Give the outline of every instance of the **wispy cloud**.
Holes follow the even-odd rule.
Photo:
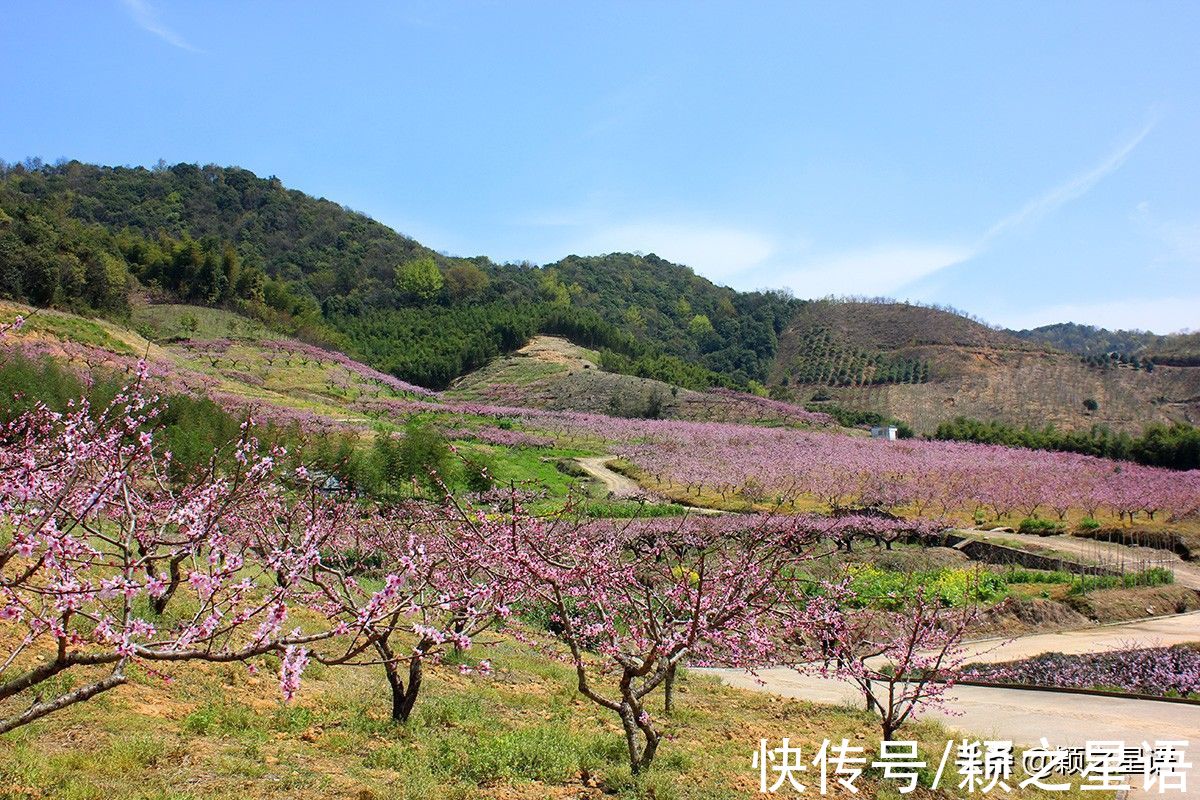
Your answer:
[[[1130,155],[1150,133],[1156,125],[1156,120],[1151,120],[1134,135],[1111,152],[1098,164],[1031,200],[1015,212],[998,221],[986,231],[980,242],[979,249],[983,249],[994,240],[1019,227],[1037,222],[1047,217],[1066,204],[1085,195],[1101,181],[1121,167]]]
[[[909,284],[972,258],[975,253],[968,247],[945,244],[895,244],[831,254],[815,259],[807,266],[781,277],[784,284],[803,297],[819,297],[833,294],[878,295],[890,295]]]
[[[145,0],[122,0],[123,5],[138,26],[175,47],[197,53],[204,52],[191,44],[178,34],[159,21],[157,11]]]
[[[919,280],[926,279],[948,268],[968,262],[987,251],[1001,238],[1020,228],[1035,225],[1068,203],[1084,196],[1106,177],[1119,169],[1154,128],[1157,120],[1151,120],[1092,167],[1032,199],[1015,211],[994,223],[974,243],[888,243],[818,256],[784,279],[791,289],[804,296],[818,296],[826,294],[891,294]]]
[[[760,230],[737,226],[655,221],[617,222],[593,205],[526,216],[515,222],[521,226],[560,228],[572,231],[561,243],[571,252],[583,255],[622,251],[653,252],[672,261],[688,265],[709,279],[787,286],[801,296],[816,297],[831,294],[893,295],[954,266],[969,262],[995,245],[998,240],[1022,227],[1035,225],[1068,203],[1084,196],[1107,176],[1118,170],[1156,126],[1152,120],[1088,169],[1025,203],[1022,207],[994,223],[976,238],[957,241],[897,241],[863,245],[843,250],[816,251],[809,240],[788,241]]]

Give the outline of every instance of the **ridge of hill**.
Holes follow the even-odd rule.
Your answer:
[[[758,391],[767,384],[777,399],[800,403],[828,397],[841,406],[898,418],[929,434],[943,421],[962,415],[1011,423],[1078,428],[1100,423],[1131,431],[1151,422],[1194,421],[1200,416],[1200,334],[1157,337],[1064,324],[1022,333],[993,329],[956,312],[901,303],[797,300],[784,291],[737,292],[654,255],[569,256],[549,265],[498,264],[483,256],[462,259],[437,252],[359,213],[238,168],[184,164],[153,169],[93,166],[74,161],[51,166],[0,165],[0,298],[103,315],[127,324],[143,303],[183,303],[232,310],[277,334],[335,349],[409,383],[439,390],[527,344],[537,335],[555,335],[594,350],[603,372],[629,375],[707,394],[714,387]],[[1081,356],[1108,346],[1140,348],[1117,359]]]
[[[1012,335],[1027,341],[1042,343],[1065,351],[1087,356],[1118,354],[1128,357],[1148,358],[1158,363],[1180,366],[1200,366],[1200,333],[1186,332],[1161,335],[1143,331],[1115,330],[1067,322],[1016,331],[1009,331]]]
[[[486,257],[458,258],[440,254],[355,211],[284,187],[277,178],[260,178],[241,168],[181,164],[156,168],[102,167],[71,161],[56,166],[0,166],[0,296],[33,304],[127,316],[132,296],[143,292],[153,299],[230,308],[304,340],[334,346],[408,381],[436,388],[524,344],[537,332],[552,333],[613,352],[610,368],[651,373],[677,384],[742,386],[765,379],[779,334],[797,301],[777,292],[733,292],[653,255],[570,256],[550,265],[496,264]]]
[[[873,411],[909,422],[920,433],[932,433],[940,423],[960,416],[1037,427],[1050,424],[1066,430],[1088,429],[1097,424],[1133,433],[1151,422],[1200,421],[1200,370],[1185,364],[1143,368],[1140,362],[1092,361],[941,310],[906,304],[862,302],[816,302],[800,307],[780,338],[779,352],[770,377],[776,396],[836,404],[848,409]]]

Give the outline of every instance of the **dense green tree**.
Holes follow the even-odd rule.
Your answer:
[[[444,284],[444,279],[435,261],[430,257],[424,256],[400,265],[395,269],[395,284],[397,289],[406,300],[428,302],[439,294]]]
[[[483,294],[489,283],[489,279],[486,273],[478,267],[471,264],[455,264],[447,269],[445,277],[445,285],[452,301],[457,302],[463,302],[477,298]]]
[[[1101,424],[1084,431],[1060,431],[1051,425],[1040,429],[1012,426],[999,422],[959,417],[938,426],[933,438],[1050,450],[1066,451],[1122,460],[1132,460],[1144,464],[1185,470],[1200,468],[1200,429],[1183,423],[1169,425],[1151,424],[1137,437],[1115,432]]]
[[[276,178],[260,178],[243,169],[182,164],[151,169],[97,167],[74,162],[51,166],[34,163],[0,169],[0,296],[42,304],[124,314],[130,289],[138,284],[183,302],[224,306],[255,317],[282,332],[347,350],[408,380],[438,388],[497,354],[519,347],[538,331],[554,332],[625,357],[614,361],[639,374],[687,373],[690,385],[744,385],[749,380],[765,381],[779,335],[800,303],[780,292],[735,293],[653,255],[614,254],[589,258],[572,256],[541,268],[525,263],[498,265],[483,257],[455,258],[436,253],[370,219],[331,202],[285,189]],[[688,328],[697,315],[709,320],[713,330],[698,337]]]

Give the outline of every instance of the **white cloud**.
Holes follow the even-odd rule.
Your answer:
[[[151,33],[175,47],[193,52],[202,52],[178,34],[159,21],[157,11],[145,0],[122,0],[122,3],[136,24],[144,30]]]
[[[1031,200],[1015,212],[997,222],[986,231],[980,243],[980,248],[986,247],[991,241],[1018,227],[1040,221],[1069,202],[1085,195],[1108,175],[1119,169],[1129,156],[1154,128],[1156,122],[1152,120],[1128,140],[1112,151],[1096,165]]]
[[[615,222],[603,209],[611,203],[602,198],[584,207],[556,209],[516,220],[516,225],[569,230],[559,251],[588,255],[615,252],[653,252],[666,259],[689,266],[708,278],[724,282],[740,276],[739,285],[753,279],[757,285],[786,286],[802,298],[837,294],[894,295],[953,266],[968,262],[992,247],[996,241],[1018,229],[1041,222],[1063,206],[1086,195],[1107,176],[1118,170],[1156,125],[1151,121],[1088,169],[1036,197],[987,228],[979,237],[967,242],[886,242],[862,245],[839,251],[813,252],[810,241],[789,241],[755,230],[731,226],[656,221],[640,222]],[[925,282],[921,296],[931,297],[930,284]],[[1049,308],[1046,318],[1061,312]]]
[[[975,253],[971,248],[941,244],[926,245],[892,245],[832,254],[814,259],[800,270],[780,276],[782,283],[790,288],[800,297],[819,297],[831,294],[875,295],[890,295],[908,284],[971,258]]]
[[[1068,203],[1084,196],[1106,177],[1117,170],[1153,129],[1155,122],[1151,121],[1092,167],[1031,200],[1014,212],[992,224],[973,245],[966,246],[950,243],[882,245],[830,254],[821,259],[811,261],[792,274],[783,276],[783,282],[799,296],[822,296],[828,294],[890,295],[920,279],[928,278],[945,269],[969,261],[989,249],[996,240],[1018,228],[1037,223]]]
[[[754,231],[730,227],[645,222],[605,226],[585,236],[572,246],[571,251],[580,254],[599,254],[613,252],[652,252],[665,259],[690,266],[699,273],[713,280],[724,280],[762,264],[778,251],[776,243],[764,235]]]
[[[1042,307],[1001,317],[998,321],[1011,328],[1020,329],[1067,321],[1115,329],[1130,329],[1149,330],[1160,334],[1200,328],[1200,294],[1186,297],[1136,298],[1127,300],[1061,304]]]

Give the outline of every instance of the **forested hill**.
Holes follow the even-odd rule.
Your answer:
[[[1111,330],[1088,325],[1067,322],[1016,331],[1012,331],[1013,335],[1026,340],[1050,345],[1062,350],[1086,356],[1105,355],[1112,352],[1134,354],[1144,350],[1163,337],[1143,331]]]
[[[1093,359],[1115,355],[1121,359],[1149,360],[1161,364],[1183,366],[1200,366],[1200,333],[1181,333],[1160,335],[1144,331],[1112,330],[1069,322],[1042,326],[1037,328],[1009,332],[1020,338],[1048,345]]]
[[[657,257],[616,254],[593,258],[568,257],[553,265],[497,264],[485,257],[459,258],[442,255],[366,216],[327,200],[314,198],[239,168],[183,164],[155,169],[93,166],[73,161],[51,166],[36,162],[0,166],[0,297],[120,317],[135,295],[231,308],[303,338],[341,348],[405,379],[436,388],[522,344],[538,331],[557,333],[602,350],[607,367],[688,386],[743,385],[766,379],[777,341],[797,302],[779,293],[735,293]]]
[[[131,302],[168,301],[229,308],[295,337],[336,348],[410,382],[437,389],[543,333],[557,334],[600,351],[603,367],[690,388],[721,386],[759,390],[759,383],[800,401],[833,387],[876,387],[864,402],[873,410],[915,420],[919,414],[906,399],[885,402],[875,395],[895,387],[930,386],[961,372],[955,364],[980,348],[1017,352],[1053,346],[1083,354],[1091,368],[1144,363],[1185,367],[1200,365],[1200,335],[1164,337],[1063,325],[1016,334],[992,330],[960,314],[897,303],[839,303],[800,301],[780,292],[735,292],[656,256],[617,253],[593,257],[570,256],[550,265],[498,264],[485,257],[449,257],[335,202],[306,195],[240,168],[183,164],[153,168],[103,167],[73,162],[48,165],[0,165],[0,297],[118,318],[127,317]],[[1180,393],[1157,386],[1155,395],[1190,403],[1190,380]],[[995,373],[1003,369],[988,360],[970,369]],[[1146,417],[1141,406],[1129,410],[1133,421]],[[930,418],[930,430],[949,410],[944,408]],[[1028,421],[1039,424],[1051,418],[1040,412]],[[1039,382],[1022,391],[1044,392]]]

